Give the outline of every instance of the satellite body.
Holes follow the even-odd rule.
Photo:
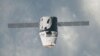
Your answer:
[[[40,20],[40,33],[39,33],[42,44],[44,47],[49,47],[49,48],[53,47],[56,43],[58,33],[57,24],[57,17],[53,17],[45,16],[46,17],[42,17]]]

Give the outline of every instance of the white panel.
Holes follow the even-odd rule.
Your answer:
[[[50,48],[54,46],[55,45],[56,37],[48,37],[46,36],[46,32],[44,31],[45,32],[40,32],[40,36],[42,44],[44,47],[49,47]]]
[[[40,30],[44,30],[46,26],[47,29],[51,27],[52,23],[52,21],[50,17],[46,16],[47,17],[42,17],[40,20]],[[50,22],[48,24],[47,21],[50,20]]]

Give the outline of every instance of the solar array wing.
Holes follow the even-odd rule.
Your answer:
[[[22,28],[35,27],[39,27],[39,23],[9,23],[8,26],[8,28]],[[89,25],[89,21],[76,21],[72,22],[58,22],[58,24],[56,25],[61,26],[88,26]]]
[[[88,26],[89,25],[89,21],[76,21],[72,22],[58,22],[58,26]]]
[[[39,27],[39,23],[9,23],[8,26],[8,28],[22,28],[35,27]]]

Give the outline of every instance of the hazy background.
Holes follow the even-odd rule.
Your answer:
[[[100,56],[100,21],[100,0],[0,0],[0,56]],[[90,25],[88,26],[69,26],[59,27],[58,32],[59,32],[59,36],[58,37],[56,46],[53,48],[44,48],[42,45],[38,33],[39,35],[39,31],[38,28],[15,28],[11,29],[7,27],[8,22],[9,23],[13,23],[32,22],[39,22],[39,19],[43,16],[57,16],[59,22],[76,21],[89,21],[90,23]]]

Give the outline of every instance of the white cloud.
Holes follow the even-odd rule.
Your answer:
[[[84,0],[81,2],[84,2],[80,5],[82,5],[84,12],[92,19],[91,22],[93,19],[93,23],[95,21],[98,26],[100,27],[100,21],[99,23],[100,19],[98,18],[100,18],[99,14],[100,16],[100,0]]]
[[[80,14],[82,17],[83,15],[84,14],[87,16],[83,17],[90,20],[90,26],[86,27],[81,26],[79,27],[73,27],[75,26],[69,27],[60,27],[59,30],[59,36],[57,41],[57,45],[54,48],[50,49],[42,48],[41,43],[39,40],[38,32],[36,31],[39,29],[34,29],[30,28],[26,29],[11,29],[6,28],[7,24],[6,26],[7,22],[9,22],[14,21],[14,23],[17,19],[17,18],[21,18],[22,19],[18,19],[20,22],[33,22],[33,15],[37,15],[40,16],[37,14],[43,14],[37,11],[40,10],[37,8],[39,7],[35,7],[29,8],[34,4],[29,5],[26,3],[24,4],[25,1],[23,1],[18,4],[17,3],[10,0],[8,1],[5,0],[5,2],[3,2],[1,7],[0,8],[2,7],[2,9],[0,9],[1,15],[3,12],[2,21],[0,18],[0,22],[2,22],[2,24],[0,24],[1,28],[0,26],[0,34],[4,34],[4,37],[2,43],[4,46],[4,48],[0,48],[0,56],[32,56],[38,56],[45,55],[43,56],[49,55],[49,56],[53,55],[62,56],[99,56],[99,45],[100,40],[99,40],[100,35],[99,34],[100,32],[99,27],[100,29],[100,24],[99,20],[100,16],[99,17],[100,13],[100,1],[98,0],[84,0],[78,1],[80,6],[76,10],[80,10],[83,14]],[[59,21],[72,21],[74,17],[76,20],[78,15],[79,16],[77,13],[81,13],[78,11],[76,13],[71,10],[70,11],[71,6],[76,5],[71,3],[72,2],[75,0],[55,0],[55,1],[53,0],[51,4],[52,4],[50,8],[51,8],[51,14],[55,16],[57,16]],[[10,15],[13,15],[15,11],[15,15],[14,15],[16,19],[10,21],[9,18],[14,18],[14,17]],[[33,10],[34,8],[38,9],[38,10]],[[17,13],[17,8],[20,11],[18,12]],[[67,2],[72,4],[70,4],[68,5]],[[41,5],[43,4],[40,1]],[[10,33],[9,29],[10,30],[12,31]],[[88,17],[89,15],[90,17],[90,18]],[[34,19],[34,20],[38,20],[36,19]],[[92,20],[92,25],[91,23]],[[10,35],[13,34],[15,35]],[[38,2],[37,4],[39,4]],[[14,4],[15,3],[17,4]],[[24,9],[26,10],[23,10]],[[20,13],[22,14],[19,14]]]

